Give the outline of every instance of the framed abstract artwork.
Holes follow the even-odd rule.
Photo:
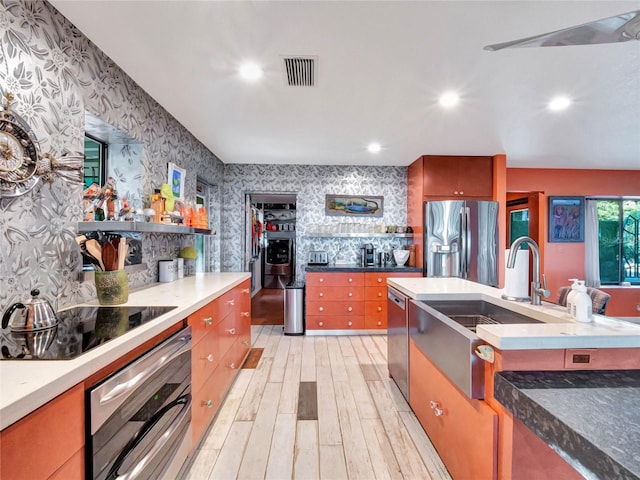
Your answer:
[[[585,202],[584,197],[549,196],[549,242],[584,242],[584,212]]]

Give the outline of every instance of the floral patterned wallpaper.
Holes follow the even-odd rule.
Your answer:
[[[39,141],[41,152],[57,156],[66,151],[82,152],[86,110],[142,143],[142,196],[147,199],[154,186],[166,181],[167,162],[172,162],[187,170],[186,189],[188,199],[195,199],[196,173],[212,185],[221,185],[224,165],[75,27],[47,2],[0,0],[0,91],[13,93],[16,97],[14,108],[30,125]],[[20,197],[0,200],[0,312],[13,303],[26,300],[31,289],[36,288],[58,308],[95,298],[93,283],[78,280],[82,260],[75,242],[76,223],[82,219],[82,186],[57,179]],[[176,252],[182,246],[194,240],[189,236],[144,234],[143,260],[150,268],[130,275],[132,287],[144,286],[157,280],[157,259]]]
[[[141,196],[147,199],[153,188],[166,181],[168,161],[187,170],[186,189],[188,201],[195,198],[196,176],[208,184],[210,216],[210,225],[219,231],[217,237],[204,237],[210,248],[204,267],[211,271],[236,271],[243,270],[244,192],[294,192],[298,194],[297,247],[299,277],[303,276],[303,268],[309,249],[327,249],[332,259],[339,254],[355,262],[362,239],[336,241],[309,237],[304,229],[309,225],[350,221],[342,217],[324,217],[324,197],[325,193],[380,195],[385,197],[384,218],[366,220],[375,223],[404,225],[406,212],[406,167],[361,167],[282,165],[225,165],[147,94],[100,50],[49,4],[43,1],[0,0],[0,92],[13,92],[16,97],[14,108],[30,125],[40,143],[40,150],[56,156],[65,151],[82,152],[86,111],[142,143],[142,151],[122,153],[125,166],[118,166],[116,174],[125,190],[133,180],[142,181]],[[31,289],[36,288],[58,309],[95,298],[93,282],[80,280],[81,256],[74,240],[77,222],[82,219],[82,186],[56,179],[20,197],[0,200],[0,313],[14,302],[27,300]],[[137,288],[157,281],[157,259],[173,256],[184,246],[195,241],[193,236],[149,234],[143,235],[143,261],[149,269],[130,274],[131,287]],[[376,240],[377,248],[388,248],[387,240]],[[126,173],[129,162],[136,179]],[[139,187],[128,192],[135,200]]]
[[[361,245],[370,241],[379,250],[402,247],[402,240],[394,239],[341,238],[337,239],[313,237],[312,232],[313,226],[320,224],[359,223],[405,226],[406,220],[407,167],[373,166],[261,165],[226,164],[224,172],[223,196],[225,200],[223,214],[225,228],[222,235],[223,253],[223,270],[239,270],[243,269],[244,237],[244,211],[245,193],[297,193],[296,218],[296,278],[304,280],[304,269],[310,250],[326,250],[331,261],[340,256],[350,263],[356,263]],[[325,216],[325,194],[362,195],[384,195],[383,218]]]

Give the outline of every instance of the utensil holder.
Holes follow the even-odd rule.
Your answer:
[[[118,305],[128,302],[129,286],[128,273],[124,270],[116,270],[114,271],[95,271],[95,283],[98,300],[101,305]]]

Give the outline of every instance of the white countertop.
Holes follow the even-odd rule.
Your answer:
[[[0,431],[87,378],[94,373],[128,352],[172,326],[250,277],[248,272],[224,272],[199,274],[172,282],[159,284],[130,293],[128,302],[122,305],[137,306],[177,306],[175,309],[71,360],[22,361],[18,360],[0,360]]]
[[[457,278],[388,278],[388,284],[414,300],[483,300],[543,322],[538,324],[478,325],[476,335],[495,347],[502,350],[585,348],[640,348],[640,326],[618,319],[594,314],[594,321],[588,324],[576,322],[560,305],[544,302],[539,306],[535,306],[530,303],[508,301],[501,298],[502,290]]]

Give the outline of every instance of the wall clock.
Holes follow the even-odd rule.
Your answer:
[[[59,161],[49,154],[40,155],[39,147],[36,137],[27,123],[17,114],[10,109],[14,98],[13,94],[7,92],[4,96],[4,103],[0,111],[0,197],[14,197],[22,195],[34,188],[43,179],[51,181],[53,174],[59,174],[66,180],[81,182],[83,178],[83,156],[76,155],[63,157]]]
[[[13,98],[13,94],[7,93],[5,97],[6,101],[0,113],[0,196],[6,196],[10,197],[22,195],[36,186],[40,178],[36,173],[39,156],[39,149],[37,141],[28,125],[16,114],[10,108]]]

